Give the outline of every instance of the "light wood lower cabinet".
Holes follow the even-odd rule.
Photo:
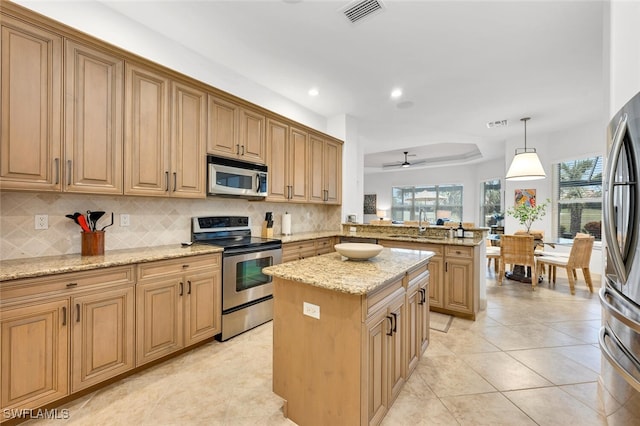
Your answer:
[[[294,422],[306,425],[342,424],[357,425],[375,425],[380,423],[404,385],[428,343],[428,298],[429,273],[425,264],[366,295],[352,295],[279,278],[274,278],[274,320],[273,391],[285,400],[284,414]],[[318,305],[320,315],[317,319],[303,314],[302,307],[304,302]]]
[[[138,366],[176,351],[193,343],[212,337],[220,332],[221,320],[221,276],[220,272],[221,258],[219,254],[189,257],[187,258],[145,263],[138,266],[138,282],[136,298],[137,327],[137,362]]]
[[[2,334],[1,361],[1,401],[2,409],[36,408],[133,368],[134,316],[133,296],[134,292],[133,267],[116,267],[107,269],[4,282],[0,294],[0,318]]]
[[[1,405],[2,409],[12,409],[35,408],[66,396],[69,392],[69,332],[70,326],[69,298],[59,298],[41,303],[1,310]]]
[[[474,319],[480,308],[479,290],[480,284],[478,275],[479,251],[478,246],[465,246],[453,244],[439,244],[379,239],[378,244],[388,247],[428,250],[435,252],[429,263],[430,280],[429,289],[429,309],[435,311],[459,316]]]
[[[328,238],[323,238],[296,242],[284,243],[282,247],[282,263],[306,258],[328,253],[335,251],[334,248],[334,239],[330,237]]]

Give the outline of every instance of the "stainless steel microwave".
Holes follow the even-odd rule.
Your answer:
[[[259,199],[267,196],[268,186],[268,173],[267,166],[259,164],[255,164],[247,162],[209,155],[211,156],[207,156],[208,176],[208,180],[207,191],[208,195],[228,196],[231,197],[235,196],[244,198],[255,199]]]

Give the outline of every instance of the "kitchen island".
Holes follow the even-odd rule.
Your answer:
[[[268,267],[263,272],[274,277],[273,364],[273,391],[285,400],[283,409],[284,415],[300,425],[350,424],[379,424],[415,367],[429,341],[428,263],[433,254],[429,251],[386,248],[377,256],[367,261],[352,261],[333,253]]]

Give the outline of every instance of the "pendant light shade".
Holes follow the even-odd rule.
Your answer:
[[[518,148],[515,152],[515,156],[507,173],[506,178],[508,180],[519,181],[545,179],[546,175],[541,163],[536,152],[535,148],[527,148],[526,143],[526,122],[531,118],[527,117],[520,120],[524,122],[524,148]]]

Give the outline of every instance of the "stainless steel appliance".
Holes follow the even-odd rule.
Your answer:
[[[611,120],[608,130],[608,153],[604,178],[604,232],[606,239],[606,260],[604,285],[599,293],[603,315],[599,341],[602,354],[601,386],[618,402],[614,413],[606,413],[611,416],[640,419],[640,92],[626,104]]]
[[[243,216],[207,216],[207,217],[192,217],[192,242],[215,245],[223,248],[222,283],[222,332],[218,339],[223,341],[259,325],[269,321],[273,318],[273,290],[272,277],[262,273],[262,268],[281,263],[282,257],[282,245],[280,240],[257,237],[251,237],[249,217]]]
[[[209,155],[207,159],[208,180],[207,191],[208,195],[229,196],[253,199],[262,199],[267,195],[268,187],[268,166]]]

